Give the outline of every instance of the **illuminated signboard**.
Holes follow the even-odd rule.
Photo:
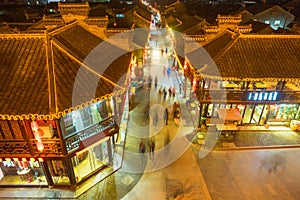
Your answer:
[[[119,18],[124,18],[126,16],[123,14],[116,14],[116,17]]]
[[[247,100],[252,101],[277,101],[279,96],[279,93],[276,91],[269,92],[263,91],[265,92],[251,92],[247,93]]]

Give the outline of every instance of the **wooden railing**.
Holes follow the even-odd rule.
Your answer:
[[[30,148],[28,144],[27,144],[25,140],[0,140],[0,155],[2,156],[6,154],[15,155],[22,155],[26,154],[31,155]]]
[[[24,140],[20,140],[22,139],[16,140],[11,139],[9,140],[1,140],[0,143],[0,155],[5,156],[15,157],[19,157],[21,155],[25,157],[28,156],[33,156],[38,154],[44,156],[44,157],[53,156],[63,156],[63,154],[61,144],[59,139],[42,139],[42,142],[44,146],[44,150],[42,152],[38,152],[37,148],[36,147],[37,141],[34,139],[30,139],[30,144],[29,144]]]
[[[65,138],[65,142],[67,151],[70,152],[81,148],[81,142],[85,140],[91,138],[96,135],[101,135],[101,137],[105,137],[110,134],[110,130],[114,130],[118,131],[118,128],[115,122],[114,117],[110,117],[106,119],[85,129],[75,133]]]
[[[44,150],[41,152],[40,153],[41,156],[46,156],[44,157],[53,156],[63,156],[63,153],[61,144],[59,139],[42,139],[42,142],[44,146]],[[31,139],[31,143],[33,144],[33,148],[35,148],[36,149],[36,153],[39,153],[36,148],[37,142],[35,139]]]

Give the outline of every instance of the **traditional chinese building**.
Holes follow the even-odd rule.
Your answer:
[[[0,74],[1,78],[0,91],[1,95],[0,106],[0,186],[49,186],[50,188],[59,186],[74,187],[79,185],[93,175],[104,172],[103,178],[119,168],[121,163],[114,151],[116,144],[124,142],[124,130],[119,130],[126,98],[124,79],[130,64],[131,54],[111,44],[107,43],[89,31],[77,20],[47,30],[37,30],[21,33],[0,34]]]
[[[184,71],[187,78],[186,84],[190,83],[191,86],[187,93],[188,98],[194,99],[193,103],[194,107],[200,114],[199,120],[204,118],[210,119],[219,117],[218,110],[225,108],[230,109],[234,108],[238,109],[242,118],[235,120],[241,125],[273,125],[284,124],[288,125],[291,120],[300,119],[300,63],[298,53],[300,46],[300,35],[272,35],[240,34],[232,33],[232,31],[225,31],[217,37],[201,46],[201,47],[187,54],[185,58]],[[203,48],[208,55],[203,55]]]
[[[271,35],[251,34],[252,30],[251,24],[247,25],[239,25],[242,20],[242,15],[230,16],[217,15],[217,25],[207,25],[202,28],[202,34],[189,36],[185,36],[184,40],[187,46],[190,42],[199,44],[199,47],[194,50],[188,49],[184,59],[180,59],[185,78],[184,95],[188,101],[189,106],[199,119],[196,126],[200,127],[205,120],[209,123],[220,116],[218,111],[222,109],[230,109],[234,108],[238,109],[240,114],[236,119],[237,123],[241,125],[288,125],[293,120],[300,120],[299,106],[300,100],[300,92],[299,81],[300,75],[297,70],[300,65],[297,53],[299,49],[300,36],[296,34],[289,34],[282,35],[275,34]]]

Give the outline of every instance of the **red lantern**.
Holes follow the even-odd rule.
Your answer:
[[[245,109],[245,105],[241,104],[240,104],[236,107],[240,110],[244,110]]]
[[[278,105],[276,104],[274,104],[269,106],[271,107],[269,108],[273,109],[277,109],[278,107]]]
[[[34,136],[36,140],[40,142],[41,140],[41,133],[39,131],[35,131],[37,132],[34,132]]]
[[[192,90],[193,92],[197,92],[198,84],[198,82],[196,78],[193,79]]]
[[[32,121],[31,124],[31,128],[33,132],[37,132],[38,130],[38,123],[36,121]]]
[[[38,151],[42,152],[44,150],[44,146],[42,142],[37,142],[37,147]]]
[[[187,61],[185,59],[184,64],[184,70],[187,70]]]

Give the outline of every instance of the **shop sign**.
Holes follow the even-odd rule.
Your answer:
[[[279,92],[275,91],[260,91],[258,92],[248,92],[247,95],[247,100],[250,101],[277,101],[279,96]]]
[[[115,122],[112,117],[108,119],[103,121],[88,128],[77,133],[71,137],[66,139],[66,147],[68,152],[70,152],[80,148],[85,140],[89,142],[86,143],[92,143],[89,141],[88,140],[93,137],[91,136],[99,135],[99,137],[102,133],[102,137],[104,136],[105,138],[107,130],[112,128],[115,127]]]

